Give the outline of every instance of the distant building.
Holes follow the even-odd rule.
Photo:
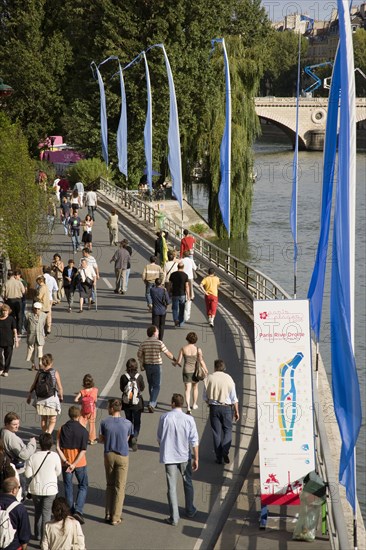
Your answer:
[[[65,175],[65,174],[70,166],[78,162],[84,158],[83,154],[78,152],[74,149],[63,142],[63,136],[48,136],[44,142],[39,144],[38,146],[41,150],[40,155],[41,160],[47,161],[54,165],[57,175]]]

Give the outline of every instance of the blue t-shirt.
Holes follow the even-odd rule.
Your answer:
[[[102,421],[100,425],[100,433],[104,438],[104,453],[114,452],[127,457],[129,453],[128,440],[130,435],[133,435],[133,427],[131,422],[125,418],[108,416],[109,417]]]

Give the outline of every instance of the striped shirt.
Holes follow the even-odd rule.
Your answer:
[[[158,340],[154,335],[140,344],[139,349],[137,353],[138,358],[141,364],[146,365],[155,364],[162,364],[162,358],[161,353],[169,353],[164,343],[160,340]]]
[[[154,263],[145,266],[142,276],[142,279],[145,281],[154,283],[156,278],[163,278],[163,272],[162,268],[158,265]]]

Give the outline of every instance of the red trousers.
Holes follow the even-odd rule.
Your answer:
[[[218,302],[218,297],[213,295],[205,295],[205,300],[207,316],[215,317],[217,308]]]

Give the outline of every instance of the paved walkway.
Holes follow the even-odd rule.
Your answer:
[[[236,481],[238,474],[232,475],[237,459],[231,452],[232,463],[226,467],[215,464],[206,406],[201,402],[198,410],[194,412],[200,436],[200,468],[194,476],[195,504],[199,511],[194,520],[182,519],[176,528],[163,523],[168,514],[164,468],[159,462],[156,432],[160,412],[168,410],[172,392],[184,392],[181,369],[172,366],[168,360],[164,360],[162,386],[159,401],[159,412],[143,415],[138,452],[130,454],[127,494],[124,509],[124,521],[121,526],[112,527],[104,523],[104,491],[105,485],[102,444],[88,448],[89,488],[85,512],[86,522],[84,528],[88,550],[131,548],[170,548],[181,549],[194,548],[208,520],[216,522],[210,513],[224,486],[232,481],[226,481],[227,474]],[[114,248],[108,246],[108,234],[104,218],[98,212],[94,231],[94,254],[98,261],[101,277],[98,286],[98,310],[68,313],[64,302],[54,308],[54,322],[52,334],[47,340],[45,351],[54,354],[56,367],[60,372],[65,394],[61,417],[56,424],[58,428],[67,418],[67,411],[80,387],[83,375],[91,372],[101,394],[99,420],[106,416],[105,400],[110,397],[120,397],[119,380],[127,359],[136,355],[138,345],[145,337],[151,318],[146,306],[141,272],[151,252],[150,248],[137,240],[127,227],[120,235],[129,239],[134,250],[128,295],[120,296],[113,293],[114,278],[111,260]],[[176,354],[184,343],[187,332],[193,330],[197,332],[208,368],[212,372],[214,359],[221,356],[226,362],[230,373],[236,378],[238,395],[241,403],[245,400],[242,376],[245,358],[245,334],[242,328],[226,309],[220,309],[214,330],[206,324],[203,297],[198,292],[192,310],[192,319],[184,329],[175,329],[169,312],[164,341],[168,348]],[[21,414],[21,435],[26,439],[32,435],[40,435],[39,420],[32,407],[26,404],[25,397],[34,377],[25,362],[26,344],[23,338],[20,347],[14,354],[12,369],[8,378],[1,377],[1,418],[8,410],[15,410]],[[42,259],[48,264],[54,253],[59,252],[65,262],[72,256],[70,239],[64,236],[62,226],[57,223],[49,256]],[[235,446],[239,450],[245,428],[240,422],[234,429],[233,438]],[[179,486],[180,504],[184,505],[183,490]],[[33,516],[32,505],[28,504],[29,512]]]

